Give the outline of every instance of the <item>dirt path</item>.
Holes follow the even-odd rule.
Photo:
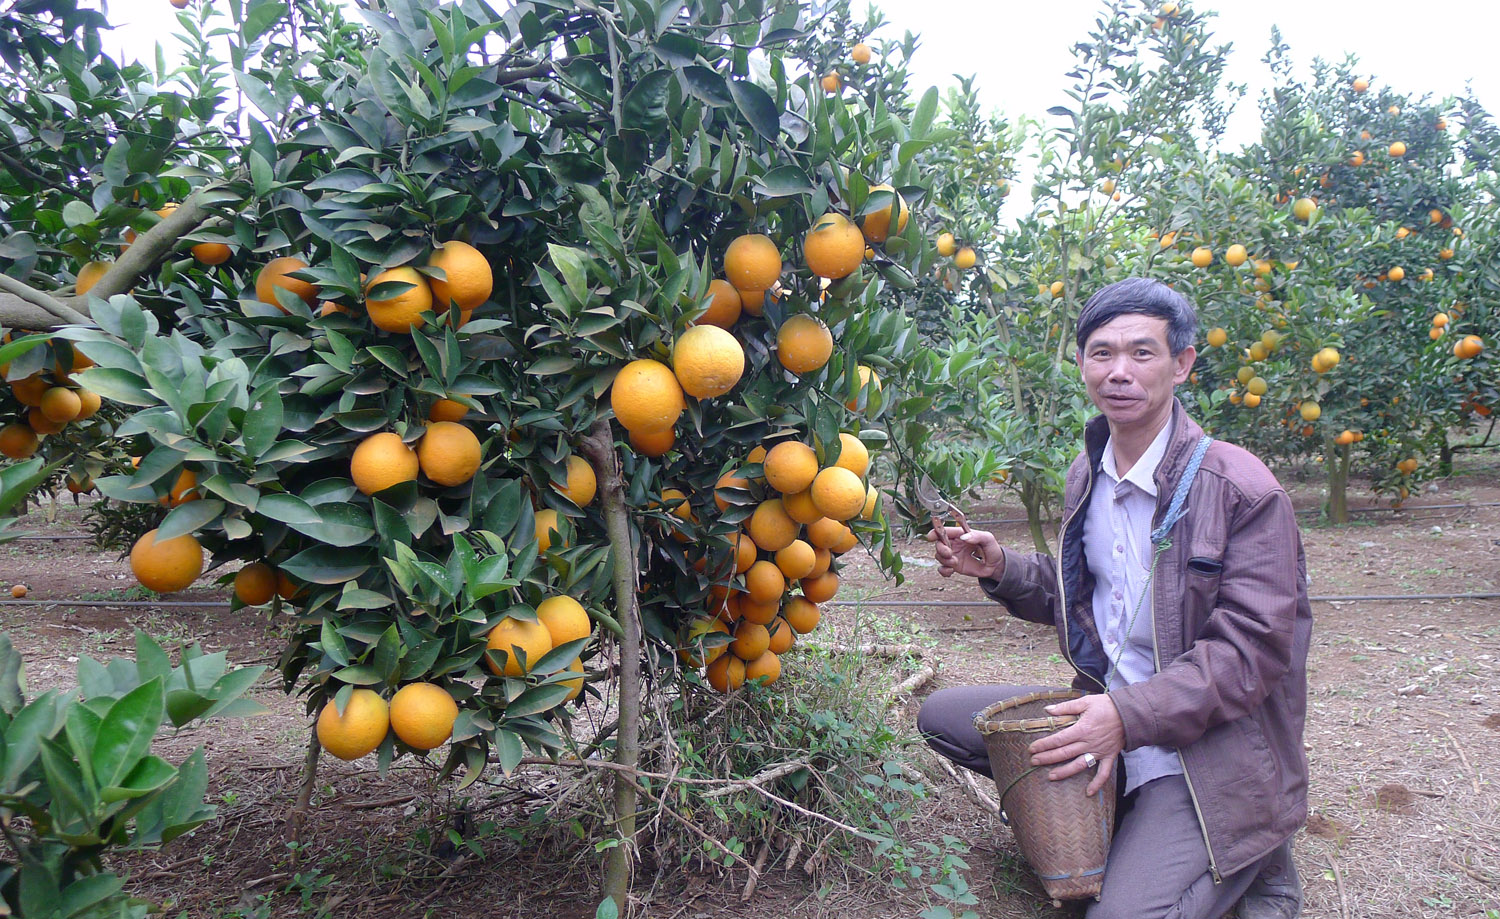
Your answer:
[[[1316,602],[1308,739],[1314,817],[1296,845],[1311,918],[1500,916],[1500,791],[1495,764],[1500,745],[1500,600]],[[469,803],[428,768],[402,761],[386,776],[325,759],[303,847],[286,846],[283,810],[294,794],[309,724],[300,700],[287,698],[272,674],[253,692],[272,712],[264,717],[183,733],[169,741],[173,749],[207,745],[221,820],[165,852],[130,858],[133,891],[195,917],[354,915],[592,916],[589,862],[551,862],[526,828],[535,807],[523,789],[508,800],[485,799],[487,826],[462,828],[483,847],[466,853],[444,842],[450,823]],[[70,684],[78,655],[129,655],[136,626],[170,643],[195,640],[240,662],[274,663],[281,625],[211,609],[78,607],[67,600],[142,600],[123,563],[78,541],[26,541],[0,546],[0,585],[27,583],[33,600],[59,601],[57,606],[0,606],[0,624],[24,653],[32,687]],[[980,599],[976,588],[938,578],[924,542],[906,543],[906,584],[885,583],[868,559],[852,559],[841,597],[868,602],[829,610],[829,627],[846,639],[921,644],[940,662],[931,688],[986,681],[1066,683],[1068,676],[1051,631],[1007,618],[998,606],[946,607],[937,602]],[[1366,515],[1347,529],[1303,528],[1315,595],[1489,592],[1500,590],[1500,506]],[[761,915],[906,917],[916,911],[880,884],[829,876],[818,889],[799,874],[777,872],[744,908],[734,895],[744,878],[656,868],[651,916],[675,917]],[[1058,917],[1019,863],[1012,838],[950,781],[941,777],[915,828],[932,840],[949,833],[971,844],[969,879],[983,917]],[[1425,505],[1500,502],[1494,480],[1456,479],[1420,498]],[[54,535],[77,534],[78,510],[66,507],[55,525],[30,516],[17,529]],[[1029,544],[1023,525],[991,527],[1010,546]],[[221,590],[207,585],[173,600],[222,598]],[[1014,506],[990,506],[974,516],[1013,517]],[[1316,504],[1312,489],[1293,488],[1299,506]],[[878,607],[880,600],[922,601],[921,607]],[[909,729],[917,702],[901,711]]]

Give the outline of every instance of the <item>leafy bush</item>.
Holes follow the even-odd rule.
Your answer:
[[[123,878],[106,869],[104,858],[112,849],[143,849],[165,845],[214,817],[216,808],[203,802],[208,775],[201,746],[175,766],[150,750],[162,731],[216,718],[258,714],[262,706],[241,697],[262,674],[264,667],[228,668],[226,653],[205,654],[197,645],[182,650],[180,666],[173,667],[166,652],[150,636],[136,632],[136,660],[117,658],[103,664],[86,655],[79,660],[76,691],[47,690],[27,700],[20,656],[6,635],[0,633],[0,828],[11,850],[0,861],[0,887],[9,915],[25,917],[146,916],[149,905],[123,894]]]

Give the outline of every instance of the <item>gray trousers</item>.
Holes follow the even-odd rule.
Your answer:
[[[1218,919],[1232,912],[1243,895],[1259,877],[1266,884],[1286,875],[1291,856],[1289,840],[1258,863],[1214,883],[1203,835],[1183,776],[1167,776],[1142,785],[1118,803],[1115,829],[1100,900],[1088,906],[1087,919]],[[987,685],[957,687],[936,691],[925,701],[918,717],[918,728],[930,746],[941,755],[975,772],[992,778],[988,754],[981,736],[972,723],[974,714],[994,702],[1049,687]]]

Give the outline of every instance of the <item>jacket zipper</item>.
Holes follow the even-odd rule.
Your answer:
[[[1108,687],[1076,664],[1071,657],[1071,642],[1069,634],[1069,609],[1067,601],[1066,580],[1063,570],[1063,559],[1068,529],[1073,519],[1081,508],[1085,507],[1091,498],[1093,479],[1092,462],[1088,462],[1088,476],[1083,496],[1079,503],[1064,520],[1060,531],[1057,567],[1057,576],[1063,627],[1063,649],[1069,664],[1078,674],[1087,677],[1100,686],[1100,690],[1107,693]]]
[[[1216,884],[1223,882],[1210,841],[1202,810],[1184,757],[1180,749],[1175,749],[1189,793],[1205,844],[1211,874]],[[1152,633],[1154,666],[1157,673],[1161,672],[1159,648],[1157,633],[1157,619],[1155,615],[1155,599],[1153,586],[1151,629]],[[1157,525],[1155,518],[1153,518],[1153,527]]]

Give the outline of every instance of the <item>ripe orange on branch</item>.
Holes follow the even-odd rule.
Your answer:
[[[351,458],[351,478],[358,489],[366,495],[371,495],[401,483],[415,480],[420,468],[418,455],[402,441],[401,436],[392,432],[383,432],[368,436],[356,448]]]
[[[816,275],[830,279],[839,279],[847,276],[857,269],[864,259],[865,239],[859,228],[840,213],[831,212],[821,216],[804,237],[803,252],[807,267]]]
[[[743,347],[732,334],[716,325],[697,325],[678,336],[672,351],[673,371],[682,390],[688,394],[701,399],[724,395],[738,383],[744,372],[745,358]],[[738,296],[730,287],[728,293]]]
[[[859,476],[845,468],[835,466],[821,470],[812,484],[811,493],[814,502],[820,511],[831,520],[844,521],[857,517],[865,505],[866,489]]]
[[[204,563],[203,549],[197,539],[188,533],[158,542],[156,536],[158,529],[152,529],[140,537],[131,549],[130,564],[138,583],[158,593],[170,593],[182,590],[191,585],[202,572]]]
[[[316,734],[322,748],[339,759],[349,761],[361,758],[379,747],[389,731],[389,708],[385,700],[372,690],[358,688],[353,690],[341,715],[333,699],[326,702],[317,719]]]
[[[903,197],[890,184],[880,184],[870,187],[870,193],[884,192],[890,195],[891,201],[883,207],[863,215],[859,222],[864,238],[873,243],[884,242],[891,233],[893,210],[897,213],[894,232],[898,234],[903,233],[909,221],[910,211]]]
[[[276,593],[277,579],[275,569],[263,562],[253,562],[242,567],[234,578],[233,587],[235,595],[240,602],[248,606],[259,606],[270,602]]]
[[[818,473],[817,457],[811,446],[795,441],[786,441],[776,445],[769,450],[763,464],[766,481],[778,491],[784,494],[792,494],[806,490],[813,482]]]
[[[629,363],[619,371],[611,387],[611,406],[620,424],[632,433],[658,432],[671,429],[686,406],[682,388],[672,370],[656,360],[639,359]]]
[[[419,750],[431,750],[441,745],[451,737],[454,723],[459,713],[457,704],[446,690],[432,683],[418,682],[402,686],[393,696],[389,705],[390,728],[404,744]]]
[[[782,261],[777,246],[768,236],[761,234],[745,234],[733,240],[724,252],[724,274],[729,283],[740,291],[763,291],[771,288],[778,280],[782,271]]]
[[[366,309],[373,324],[385,331],[395,333],[408,333],[425,323],[421,313],[433,309],[433,294],[426,278],[414,268],[407,266],[383,271],[370,280],[367,286]],[[368,292],[385,283],[403,283],[411,285],[404,291],[377,299],[368,297]]]
[[[777,331],[777,356],[780,363],[789,370],[800,375],[814,372],[826,365],[833,352],[833,340],[831,332],[822,321],[804,314],[798,314],[787,319]]]
[[[554,647],[551,636],[546,626],[541,623],[506,616],[491,629],[487,638],[487,648],[492,651],[502,652],[505,659],[503,671],[487,660],[490,669],[498,675],[521,677]],[[520,660],[521,655],[525,657],[524,667]]]
[[[487,259],[472,246],[460,241],[450,241],[435,248],[427,263],[429,267],[441,269],[446,277],[442,280],[432,276],[427,278],[434,310],[440,313],[448,309],[451,302],[456,304],[462,313],[469,313],[488,300],[493,290],[493,270]]]
[[[482,450],[477,436],[466,426],[453,422],[433,422],[427,426],[426,432],[418,444],[417,455],[421,471],[434,482],[449,487],[460,485],[472,479],[481,464]]]
[[[740,317],[742,310],[742,298],[739,290],[727,281],[719,279],[715,279],[710,282],[708,293],[710,302],[706,312],[692,321],[693,325],[706,324],[725,329],[731,329]]]
[[[258,300],[275,306],[285,312],[275,294],[277,288],[285,289],[302,300],[310,306],[317,297],[317,289],[312,283],[288,276],[293,272],[308,268],[307,263],[297,257],[286,256],[271,260],[258,273],[255,284],[256,296]]]

